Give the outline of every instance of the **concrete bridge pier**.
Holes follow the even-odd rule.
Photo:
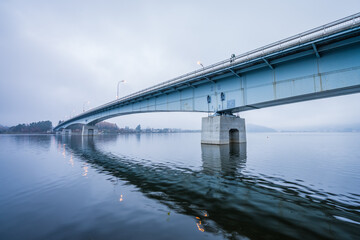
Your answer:
[[[93,136],[98,134],[98,128],[95,126],[87,125],[83,125],[82,130],[82,134],[80,135],[85,136]]]
[[[64,129],[66,128],[62,129],[61,134],[64,135],[71,135],[71,131],[72,133],[71,129]]]
[[[201,143],[204,144],[214,144],[216,145],[234,143],[246,143],[246,138],[245,119],[231,115],[219,115],[217,116],[211,116],[202,118],[202,122]]]

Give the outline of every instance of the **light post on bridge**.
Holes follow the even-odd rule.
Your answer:
[[[85,104],[90,104],[90,101],[87,101],[83,103],[83,112],[85,112]]]
[[[199,64],[204,70],[204,68],[203,64],[199,61],[197,61],[198,66]]]
[[[119,87],[120,83],[126,83],[126,80],[120,80],[122,81],[118,81],[117,86],[117,92],[116,99],[119,99]]]
[[[75,116],[75,110],[74,110],[70,113],[69,117],[70,116],[69,118],[71,118]]]

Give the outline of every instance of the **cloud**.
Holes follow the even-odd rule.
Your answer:
[[[196,1],[167,2],[163,1],[60,1],[56,2],[42,1],[1,1],[0,6],[0,117],[0,123],[6,125],[50,119],[54,123],[65,117],[82,111],[85,102],[90,101],[90,106],[93,107],[115,99],[117,82],[126,78],[127,84],[120,85],[120,96],[126,95],[193,70],[197,68],[196,62],[200,60],[206,65],[228,58],[233,53],[239,54],[272,42],[351,14],[360,6],[359,1],[348,1],[330,4],[326,1],[310,2],[257,1],[250,3],[235,1],[216,2]],[[302,103],[243,113],[248,122],[274,127],[284,126],[296,127],[327,122],[350,122],[360,118],[358,113],[349,108],[351,102],[360,100],[359,94],[310,103]],[[200,128],[200,118],[204,114],[174,113],[172,114],[153,114],[135,115],[112,119],[121,126],[126,125],[131,126],[138,122],[151,127],[165,127]],[[318,8],[322,8],[322,14],[318,14]],[[333,108],[327,107],[330,102]]]

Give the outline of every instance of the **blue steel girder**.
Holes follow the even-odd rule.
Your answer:
[[[264,58],[262,58],[263,60],[266,64],[266,65],[270,67],[270,69],[272,69],[273,71],[274,67]]]
[[[216,82],[208,77],[206,77],[204,78],[210,82],[214,83],[215,85]]]
[[[283,104],[320,98],[360,92],[360,27],[355,27],[343,32],[311,41],[279,51],[275,51],[263,56],[244,62],[197,75],[186,80],[173,83],[128,99],[112,102],[86,112],[60,124],[56,128],[79,122],[86,124],[95,122],[101,119],[128,114],[143,112],[177,111],[212,112],[237,112]],[[220,101],[219,93],[224,93],[226,97],[224,102]],[[206,101],[206,96],[211,96],[212,102],[208,105]]]
[[[315,44],[313,42],[312,46],[317,57],[320,58],[320,55]]]
[[[229,71],[233,73],[233,74],[241,79],[241,76],[232,69],[230,68],[229,67]]]
[[[196,86],[192,85],[194,84],[188,83],[186,85],[192,88],[196,88]]]

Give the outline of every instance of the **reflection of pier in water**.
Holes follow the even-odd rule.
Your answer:
[[[245,166],[246,160],[246,143],[229,143],[231,144],[217,145],[201,144],[202,159],[203,165],[203,169],[204,173],[209,174],[216,174],[221,173],[222,175],[235,177],[237,171]]]
[[[188,169],[174,169],[162,164],[147,164],[131,159],[121,158],[110,153],[104,153],[98,150],[92,138],[83,138],[82,137],[57,137],[58,141],[66,144],[70,151],[93,167],[108,173],[135,186],[148,197],[156,200],[166,205],[177,212],[195,217],[202,216],[202,210],[207,210],[208,217],[201,220],[208,223],[200,229],[211,232],[218,232],[220,227],[224,235],[228,237],[238,234],[243,234],[253,239],[262,239],[265,235],[267,239],[292,238],[337,238],[348,239],[357,235],[349,223],[337,220],[334,216],[342,216],[360,222],[357,210],[354,206],[328,199],[324,194],[297,184],[283,181],[285,184],[278,184],[262,178],[239,174],[246,161],[246,145],[218,146],[202,145],[202,151],[203,171],[192,171]],[[312,195],[323,195],[325,200],[313,199]],[[109,137],[106,141],[116,140],[116,137]],[[277,229],[282,229],[281,234]]]

